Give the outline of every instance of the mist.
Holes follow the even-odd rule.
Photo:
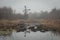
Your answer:
[[[60,7],[59,3],[60,5],[60,0],[0,0],[0,7],[4,7],[4,6],[8,7],[12,7],[15,11],[16,10],[17,13],[19,13],[19,12],[23,13],[24,7],[25,4],[27,7],[27,8],[31,9],[31,12],[36,12],[34,11],[40,12],[41,10],[46,11],[51,11],[51,9],[55,8],[59,9]]]

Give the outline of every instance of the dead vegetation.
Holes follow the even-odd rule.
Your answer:
[[[50,29],[55,31],[59,31],[60,33],[60,20],[41,20],[40,22],[46,27],[44,28]]]
[[[46,29],[58,31],[60,32],[60,20],[54,20],[42,19],[36,20],[38,19],[30,19],[26,20],[20,19],[16,19],[18,20],[0,20],[0,30],[4,29],[7,30],[5,29],[9,29],[13,30],[10,28],[16,28],[18,24],[23,22],[24,23],[38,23],[42,24],[44,29]]]

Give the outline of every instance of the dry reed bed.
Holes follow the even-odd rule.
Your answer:
[[[40,22],[46,27],[44,28],[51,29],[55,29],[56,31],[60,31],[60,20],[41,20]]]
[[[44,25],[44,28],[49,29],[55,29],[59,31],[60,31],[60,20],[54,20],[42,19],[37,20],[39,19],[28,19],[26,20],[22,19],[18,19],[16,20],[0,20],[0,27],[3,26],[7,27],[5,26],[11,27],[16,26],[18,24],[23,22],[24,23],[31,23],[36,22],[40,23]]]

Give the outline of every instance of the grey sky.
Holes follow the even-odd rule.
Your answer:
[[[17,11],[18,12],[22,12],[23,9],[24,11],[24,5],[28,6],[26,7],[29,8],[30,8],[32,12],[37,11],[45,10],[44,11],[46,10],[49,11],[53,8],[56,7],[56,8],[60,8],[60,0],[0,0],[0,7],[7,6],[7,7],[11,7]]]

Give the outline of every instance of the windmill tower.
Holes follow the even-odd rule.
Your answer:
[[[28,19],[28,11],[31,9],[27,9],[26,4],[24,7],[24,19]]]

